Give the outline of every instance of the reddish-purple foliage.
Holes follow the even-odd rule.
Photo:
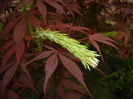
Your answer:
[[[120,25],[118,28],[119,33],[114,40],[102,34],[94,32],[93,30],[87,27],[72,25],[72,19],[76,16],[83,16],[80,5],[77,0],[25,0],[17,6],[15,6],[15,10],[11,13],[7,17],[5,14],[4,20],[6,21],[3,28],[1,32],[1,38],[5,40],[1,48],[3,54],[2,59],[0,62],[1,66],[0,67],[0,77],[3,77],[0,80],[0,94],[2,97],[6,96],[5,99],[18,99],[27,88],[31,88],[35,94],[38,94],[34,85],[38,84],[36,81],[32,80],[32,72],[31,68],[37,68],[41,66],[44,67],[44,71],[45,77],[41,80],[44,80],[44,91],[46,96],[51,84],[57,92],[56,93],[64,99],[68,94],[70,97],[69,99],[73,98],[77,99],[83,94],[87,93],[93,98],[92,94],[88,89],[85,83],[82,71],[77,64],[78,59],[64,49],[52,42],[48,41],[43,41],[43,50],[38,53],[32,49],[36,47],[34,43],[34,38],[30,34],[31,30],[29,28],[30,25],[34,31],[36,27],[42,27],[46,29],[50,28],[52,30],[58,30],[62,33],[66,33],[70,35],[69,36],[77,38],[79,41],[84,42],[84,40],[90,43],[94,46],[101,56],[103,61],[103,57],[100,49],[99,42],[107,45],[117,49],[117,48],[113,43],[119,40],[124,39],[124,46],[126,46],[129,41],[129,33],[127,33],[125,28],[127,28],[130,24],[123,23],[123,29],[120,28],[121,25],[118,23]],[[16,11],[17,7],[28,5],[26,4],[32,3],[35,5],[29,10],[20,12]],[[66,75],[75,77],[80,83],[84,88],[80,88],[78,85],[71,81],[65,79]],[[13,0],[6,0],[0,3],[8,7]],[[108,7],[109,3],[105,0],[98,0],[101,5]],[[0,8],[0,15],[6,9],[3,5],[1,10]],[[71,88],[70,92],[65,93],[64,90],[66,88]],[[56,75],[59,71],[60,76],[58,80],[56,79]],[[14,90],[20,88],[20,92]],[[127,11],[126,15],[131,13]],[[99,69],[96,69],[100,72],[104,75]],[[56,83],[57,85],[52,84],[52,82]],[[68,74],[64,74],[65,71]]]

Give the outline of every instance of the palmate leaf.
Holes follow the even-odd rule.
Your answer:
[[[57,10],[61,11],[60,12],[65,14],[65,12],[63,8],[62,4],[58,3],[57,1],[51,0],[43,0],[44,2]]]
[[[29,73],[26,73],[29,71],[23,67],[25,66],[27,67],[31,63],[38,60],[47,58],[45,65],[45,73],[44,88],[44,93],[47,93],[48,90],[46,89],[49,88],[48,84],[50,83],[49,80],[51,77],[52,79],[52,76],[57,68],[59,64],[59,60],[60,60],[62,64],[70,74],[78,80],[82,85],[88,94],[92,97],[93,97],[91,93],[88,89],[85,83],[83,76],[83,74],[77,64],[71,59],[64,55],[64,52],[61,51],[61,52],[57,49],[55,49],[49,46],[45,45],[46,48],[50,50],[46,51],[45,49],[45,51],[41,53],[37,56],[27,63],[24,63],[26,64],[22,66],[23,70],[27,75],[28,76],[31,78]]]
[[[33,82],[31,76],[27,76],[25,73],[21,73],[21,76],[20,74],[18,81],[18,85],[19,83],[22,84],[18,87],[22,87],[22,86],[26,88],[30,88],[35,92],[37,93],[36,89],[34,87]]]
[[[25,35],[26,31],[26,18],[24,16],[14,29],[13,37],[14,39],[15,45],[16,43],[16,48],[19,48],[22,41]]]
[[[92,98],[93,98],[92,94],[91,93],[88,89],[84,81],[83,74],[75,62],[74,62],[68,58],[60,54],[59,55],[60,59],[65,68],[78,80],[84,87],[85,89]]]
[[[37,0],[37,6],[39,11],[43,17],[44,18],[44,22],[46,22],[47,9],[46,7],[41,0]]]
[[[41,27],[41,25],[39,21],[35,15],[30,15],[29,18],[29,20],[32,26],[36,28],[37,27]]]
[[[91,44],[96,48],[100,55],[103,61],[104,61],[100,48],[97,42],[98,42],[108,45],[117,49],[119,49],[113,44],[115,41],[108,37],[104,35],[99,33],[94,33],[96,34],[90,35],[87,37],[80,39],[80,41],[85,40],[87,40],[88,39]]]
[[[67,34],[62,34],[57,31],[52,31],[49,29],[45,30],[42,28],[38,28],[36,31],[37,34],[33,37],[38,40],[38,39],[41,40],[50,39],[50,40],[55,42],[60,45],[64,48],[65,48],[76,57],[83,63],[84,67],[89,69],[90,71],[90,66],[94,68],[96,67],[99,61],[96,57],[99,56],[95,51],[92,51],[88,50],[86,46],[79,44],[81,43],[76,40],[72,39],[67,36]]]
[[[16,50],[16,58],[18,62],[20,61],[24,53],[25,49],[25,43],[22,41],[19,48]]]
[[[44,93],[46,91],[47,83],[48,85],[48,80],[49,80],[56,69],[58,65],[58,60],[57,53],[55,53],[49,57],[46,62],[45,67],[45,72],[46,74],[44,86]]]
[[[2,91],[2,95],[6,90],[6,88],[8,84],[9,84],[11,80],[14,76],[16,72],[19,65],[20,64],[16,63],[6,71],[3,77],[2,84],[2,89],[1,87]]]
[[[3,58],[2,62],[2,66],[0,67],[4,67],[6,65],[10,58],[15,52],[15,46],[12,46],[6,53]]]
[[[79,87],[77,84],[69,80],[63,79],[59,82],[59,83],[57,87],[56,86],[56,90],[57,94],[58,94],[64,99],[65,99],[66,96],[69,96],[69,99],[80,99],[81,96],[86,93],[84,89]],[[64,88],[65,88],[69,91],[67,92],[65,92]],[[73,97],[74,96],[76,97]]]

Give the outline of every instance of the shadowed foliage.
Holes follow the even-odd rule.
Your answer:
[[[91,98],[98,99],[131,99],[132,95],[129,91],[132,91],[132,76],[133,72],[132,65],[133,63],[132,58],[133,52],[133,33],[133,4],[132,0],[0,0],[0,51],[0,98],[5,99],[51,99],[87,99]],[[130,93],[125,95],[124,90]],[[125,89],[128,84],[129,88]],[[97,60],[97,58],[100,54],[100,56]],[[98,54],[95,52],[96,50]],[[98,63],[100,59],[100,63]]]

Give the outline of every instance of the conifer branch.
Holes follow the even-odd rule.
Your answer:
[[[96,65],[100,62],[99,61],[96,57],[100,56],[94,51],[91,51],[87,49],[87,46],[81,45],[80,42],[74,39],[68,37],[67,34],[62,34],[58,32],[60,31],[52,31],[49,29],[45,30],[42,28],[38,28],[37,30],[36,28],[36,32],[37,34],[33,37],[40,40],[50,39],[48,40],[50,40],[54,42],[55,42],[60,45],[64,48],[66,49],[81,61],[85,68],[90,70],[90,66],[94,68],[98,66]]]

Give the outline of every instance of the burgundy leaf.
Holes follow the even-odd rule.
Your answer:
[[[73,26],[69,25],[70,29],[74,31],[80,32],[86,34],[86,35],[96,33],[94,31],[86,27]],[[62,24],[64,24],[63,22]]]
[[[52,0],[42,0],[51,6],[55,8],[65,14],[65,12],[62,6],[58,3]]]
[[[90,29],[85,27],[83,27],[71,26],[71,30],[83,33],[87,35],[90,34],[95,32]]]
[[[30,78],[31,78],[31,76],[27,67],[29,65],[24,65],[26,60],[24,60],[26,57],[25,55],[23,59],[21,62],[20,67],[25,74]],[[29,55],[27,55],[27,57],[30,58],[28,56],[31,56]]]
[[[80,7],[76,4],[72,3],[74,4],[68,4],[64,6],[70,11],[70,13],[74,14],[72,13],[74,12],[80,15],[81,17],[82,15],[83,14],[79,11]]]
[[[104,60],[102,54],[100,50],[100,48],[96,41],[92,39],[91,38],[90,36],[89,39],[92,45],[96,48],[100,55],[102,59],[103,62]]]
[[[17,48],[16,54],[16,58],[18,62],[19,62],[24,53],[25,49],[25,43],[22,41],[19,47],[20,48]]]
[[[55,1],[60,3],[63,4],[64,4],[63,0],[55,0]]]
[[[23,73],[22,73],[19,78],[19,82],[20,80],[21,84],[25,85],[23,86],[26,87],[32,88],[33,91],[36,92],[36,88],[35,90],[31,76],[30,77]]]
[[[14,46],[12,47],[8,50],[3,58],[2,62],[2,66],[5,66],[8,61],[10,58],[15,52],[15,47]]]
[[[26,32],[26,21],[25,17],[23,17],[16,27],[15,27],[13,36],[14,38],[15,44],[16,42],[16,47],[19,47],[23,39]]]
[[[63,54],[74,61],[79,61],[79,59],[77,58],[72,54],[66,51],[65,51],[61,54]]]
[[[24,86],[21,82],[17,81],[12,85],[12,89],[13,88],[17,89],[16,88],[24,87]]]
[[[44,18],[44,22],[47,23],[46,18],[47,20],[46,16],[47,18],[47,8],[46,7],[41,0],[37,0],[37,6],[39,10],[39,11],[43,17]]]
[[[60,83],[62,87],[63,85],[65,88],[69,88],[71,92],[72,91],[75,91],[79,93],[83,93],[82,94],[84,93],[85,95],[85,90],[84,89],[79,87],[80,86],[75,83],[69,80],[64,80],[66,79],[62,80]]]
[[[80,9],[75,8],[71,8],[72,11],[80,15],[81,17],[82,15],[82,13],[78,10]]]
[[[3,28],[2,33],[9,33],[9,32],[13,27],[14,29],[15,24],[16,25],[18,21],[19,20],[15,19],[11,21]]]
[[[31,41],[32,40],[32,36],[25,36],[24,39],[28,41]]]
[[[13,45],[13,40],[10,40],[6,42],[2,48],[2,52],[3,52],[7,49]]]
[[[22,65],[21,66],[21,67],[23,71],[27,76],[31,78],[31,76],[27,68],[27,64],[26,66]]]
[[[33,15],[30,15],[29,19],[31,24],[32,24],[34,28],[39,27],[41,27],[39,20]]]
[[[101,42],[102,43],[113,47],[117,49],[119,49],[112,43],[115,41],[101,34],[97,33],[96,34],[90,35],[88,36],[90,37],[86,37],[80,40],[82,40],[89,39],[90,43],[97,49],[103,61],[104,61],[103,58],[102,54],[101,53],[100,48],[97,42]]]
[[[119,49],[111,42],[113,42],[115,41],[101,34],[97,34],[99,33],[92,35],[88,38],[90,38],[94,40],[102,43],[113,47],[117,49]]]
[[[62,30],[66,29],[73,30],[74,31],[83,33],[87,35],[90,34],[95,33],[95,32],[88,28],[84,27],[79,27],[66,24],[65,24],[61,22],[57,23],[59,24],[53,25],[49,25],[45,28],[51,28],[49,29],[56,30],[57,29]]]
[[[53,18],[55,18],[58,20],[63,19],[65,17],[60,13],[48,12],[48,15],[53,16],[55,17]],[[58,19],[56,18],[60,18],[61,19]]]
[[[45,78],[44,87],[44,91],[45,93],[48,81],[56,69],[58,65],[58,60],[57,53],[54,54],[47,59],[45,66],[45,74],[46,74]]]
[[[19,99],[18,95],[12,90],[9,90],[7,94],[6,99]]]
[[[43,52],[30,61],[24,65],[27,65],[33,62],[38,60],[43,59],[49,56],[54,52],[52,51],[45,51]]]
[[[7,69],[14,64],[15,64],[16,61],[13,61],[7,64],[8,65],[2,66],[0,68],[0,74],[1,74]]]
[[[63,71],[62,75],[64,78],[68,78],[73,75],[70,74],[70,71],[69,73],[66,69],[65,71]]]
[[[75,26],[71,26],[71,30],[83,33],[87,34],[85,33],[87,32],[83,31],[87,29],[80,27],[75,27],[77,26],[73,27]]]
[[[114,40],[110,39],[110,38],[98,33],[91,35],[92,38],[96,40],[98,39],[99,40],[104,40],[112,42],[114,42]]]
[[[129,35],[125,35],[124,40],[124,46],[127,46],[127,44],[129,40]]]
[[[117,47],[112,43],[107,41],[101,40],[95,40],[98,41],[102,43],[113,47],[117,49],[119,48]]]
[[[45,47],[46,48],[50,50],[56,51],[54,50],[56,49],[47,45],[44,45]]]
[[[117,31],[120,33],[116,36],[115,40],[117,41],[123,39],[124,39],[124,46],[127,46],[127,44],[129,40],[130,34],[128,32],[124,31]]]
[[[75,62],[74,62],[68,58],[60,54],[59,55],[60,59],[63,64],[68,71],[82,84],[90,96],[93,97],[91,93],[89,91],[84,81],[82,72],[81,71]]]
[[[15,74],[17,69],[19,65],[20,64],[16,63],[6,71],[3,77],[2,84],[3,84],[2,87],[2,91],[4,94],[5,90],[5,89]]]

